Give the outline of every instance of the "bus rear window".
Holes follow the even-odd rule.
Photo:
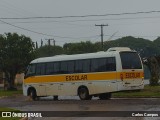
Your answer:
[[[135,52],[120,52],[120,54],[122,65],[122,69],[142,69],[141,61],[139,55]]]

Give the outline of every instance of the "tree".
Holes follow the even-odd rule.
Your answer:
[[[147,65],[150,71],[151,75],[150,81],[150,85],[154,86],[155,85],[159,85],[158,81],[159,83],[159,78],[160,76],[159,75],[160,71],[159,73],[160,69],[159,62],[160,64],[159,59],[160,57],[156,56],[158,57],[154,56],[153,56],[148,58],[147,58],[144,63],[146,65]]]
[[[143,57],[147,57],[154,56],[160,54],[159,50],[160,52],[160,49],[159,44],[154,43],[158,40],[155,40],[155,42],[153,42],[149,40],[141,38],[135,38],[131,36],[126,36],[128,37],[123,37],[115,40],[109,41],[104,42],[104,49],[106,50],[111,47],[128,47],[132,49],[137,51],[140,55],[143,59]]]
[[[97,52],[99,48],[94,44],[89,41],[85,41],[87,42],[73,43],[68,43],[64,44],[63,48],[66,54],[75,54],[88,53]]]
[[[153,42],[159,46],[160,44],[160,37],[156,37],[158,38],[153,41]]]
[[[37,58],[42,57],[47,57],[56,55],[63,54],[63,48],[59,46],[56,46],[46,45],[41,47],[37,49],[36,48],[35,54],[36,52],[36,56]]]
[[[23,35],[20,36],[16,33],[5,33],[4,35],[0,35],[0,54],[1,68],[0,68],[4,73],[5,71],[6,78],[9,83],[9,87],[12,88],[14,84],[15,75],[19,72],[23,70],[24,70],[29,63],[34,57],[34,45],[30,38]]]

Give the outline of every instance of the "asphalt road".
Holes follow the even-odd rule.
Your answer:
[[[43,111],[49,111],[54,112],[59,115],[55,117],[41,118],[28,118],[31,120],[45,120],[43,119],[50,120],[100,120],[149,120],[160,120],[160,98],[132,98],[134,99],[126,98],[113,98],[110,100],[98,100],[98,98],[96,98],[92,100],[81,101],[78,97],[65,97],[61,96],[58,101],[53,101],[53,97],[42,98],[38,101],[31,101],[26,97],[25,97],[21,95],[20,96],[12,97],[0,98],[0,107],[8,107],[18,109],[22,111]],[[135,113],[136,115],[140,112],[143,112],[141,113],[147,112],[156,114],[158,111],[158,117],[135,117]],[[91,111],[99,111],[100,115],[98,113],[98,117],[95,117],[95,112],[91,112],[88,117],[82,117],[84,113],[78,113],[81,112],[87,112],[84,114],[88,114]],[[117,114],[121,113],[125,115],[126,113],[127,115],[127,111],[131,112],[129,117],[121,117]],[[74,113],[69,117],[61,117],[68,112],[65,111],[71,111]],[[106,117],[107,112],[111,112],[109,111],[114,111],[110,113],[113,115]],[[102,118],[100,114],[104,112],[104,113]],[[60,113],[56,113],[56,111],[61,111]],[[75,114],[74,111],[79,111]],[[133,117],[132,114],[131,114],[133,111]]]

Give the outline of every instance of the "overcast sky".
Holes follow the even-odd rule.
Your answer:
[[[131,36],[145,38],[152,40],[156,39],[160,34],[160,12],[154,12],[146,14],[145,13],[141,14],[116,15],[112,15],[91,17],[82,17],[60,18],[56,18],[24,19],[1,19],[4,18],[11,18],[46,17],[51,17],[72,16],[95,15],[113,14],[130,13],[142,12],[155,11],[160,11],[160,0],[0,0],[0,20],[2,20],[0,23],[0,34],[4,34],[6,32],[16,32],[19,34],[23,34],[29,37],[34,41],[38,41],[39,44],[41,39],[43,40],[55,38],[57,45],[62,45],[65,43],[70,42],[89,41],[93,42],[100,41],[100,27],[96,27],[95,24],[108,24],[109,26],[104,26],[104,39],[105,41],[109,40],[113,40],[125,36]],[[4,22],[8,23],[10,24],[5,24]]]

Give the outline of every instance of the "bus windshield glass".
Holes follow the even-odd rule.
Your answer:
[[[122,63],[122,69],[142,69],[141,61],[139,55],[135,52],[120,52],[120,55]]]
[[[35,64],[30,64],[27,69],[25,76],[25,77],[30,76],[36,75],[35,74]]]

